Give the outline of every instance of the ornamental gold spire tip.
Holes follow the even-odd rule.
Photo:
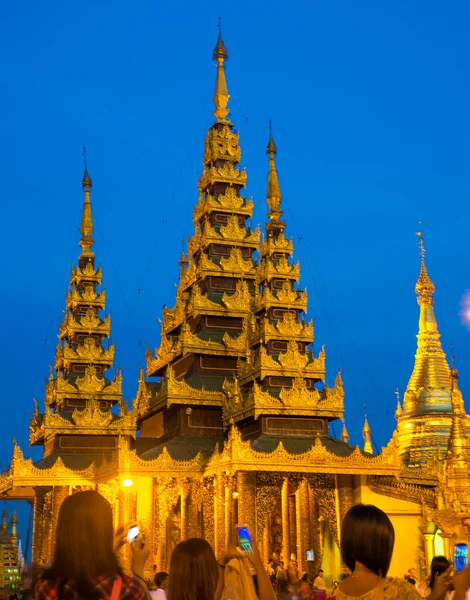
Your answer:
[[[364,425],[362,430],[364,441],[364,451],[373,454],[373,452],[371,440],[371,431],[370,427],[368,423],[367,417],[365,414],[364,421]]]
[[[278,221],[282,216],[282,211],[280,208],[282,198],[277,171],[275,159],[277,152],[277,148],[275,144],[272,132],[272,124],[269,120],[269,131],[270,131],[268,144],[266,150],[269,157],[269,170],[268,177],[267,202],[269,209],[268,216],[273,220]]]
[[[419,238],[419,244],[421,259],[421,264],[420,271],[417,282],[415,288],[415,292],[421,296],[425,296],[429,297],[435,293],[435,287],[428,273],[425,261],[425,255],[426,253],[424,241],[424,235],[422,231],[419,231],[415,233]],[[423,223],[419,222],[420,226]]]
[[[93,244],[93,240],[92,236],[93,232],[93,226],[90,195],[90,191],[92,186],[92,181],[89,175],[87,167],[86,148],[83,146],[84,168],[84,175],[82,181],[82,186],[84,190],[84,201],[80,229],[82,237],[79,243],[84,252],[89,252]]]
[[[230,96],[229,97],[225,75],[224,64],[228,59],[228,52],[223,41],[221,30],[221,20],[219,17],[218,28],[219,30],[217,43],[213,52],[213,59],[217,65],[217,71],[215,88],[213,100],[216,108],[213,114],[219,122],[227,123],[228,122],[226,118],[229,112],[227,107]]]

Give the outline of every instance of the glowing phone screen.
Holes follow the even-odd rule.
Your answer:
[[[237,526],[238,533],[239,545],[242,551],[248,553],[252,553],[252,539],[248,527],[244,526]]]

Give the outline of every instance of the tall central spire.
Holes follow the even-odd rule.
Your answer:
[[[230,96],[229,97],[226,80],[224,64],[228,59],[228,52],[223,42],[221,30],[221,21],[219,17],[218,26],[219,30],[217,43],[213,52],[213,59],[217,65],[217,71],[215,88],[213,100],[216,108],[213,114],[219,122],[227,122],[226,118],[229,112],[227,107]]]
[[[277,148],[274,142],[272,131],[272,126],[270,121],[269,126],[270,132],[268,146],[267,144],[266,152],[269,157],[268,185],[266,198],[269,209],[268,215],[270,220],[278,222],[283,213],[280,207],[282,197],[278,177],[275,160],[277,152]]]
[[[456,380],[451,371],[441,344],[440,335],[434,312],[434,295],[436,290],[427,268],[423,232],[417,232],[421,259],[420,269],[415,288],[420,312],[417,337],[417,348],[413,370],[404,395],[403,413],[397,414],[398,428],[399,452],[403,455],[405,462],[412,464],[421,464],[434,456],[437,451],[446,453],[452,420],[454,388],[456,385]],[[464,414],[461,421],[464,429],[467,425],[467,418]]]
[[[86,157],[86,150],[84,146],[83,150],[83,154],[85,158],[84,173],[82,184],[84,192],[84,200],[80,230],[82,237],[79,243],[83,250],[83,255],[91,255],[91,248],[94,242],[92,237],[93,231],[93,226],[90,195],[92,185],[92,181],[88,173]]]

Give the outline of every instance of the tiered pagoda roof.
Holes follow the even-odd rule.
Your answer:
[[[100,316],[105,308],[106,294],[102,287],[102,269],[95,266],[95,255],[93,251],[93,223],[90,197],[92,182],[86,167],[83,180],[84,198],[80,229],[81,237],[79,244],[81,248],[77,266],[73,266],[66,301],[66,308],[60,331],[54,366],[46,383],[45,406],[44,414],[39,414],[37,402],[30,426],[30,444],[45,445],[45,455],[58,451],[65,452],[96,448],[103,452],[114,447],[105,438],[112,434],[135,435],[135,425],[122,397],[122,377],[119,369],[111,380],[104,375],[114,364],[114,346],[109,342],[110,328],[110,315]],[[93,443],[81,436],[98,436]],[[120,416],[111,410],[116,405],[120,406]]]
[[[299,288],[300,266],[292,262],[293,242],[285,236],[285,224],[282,219],[281,194],[275,160],[277,150],[271,133],[267,150],[269,161],[267,200],[269,210],[265,233],[260,240],[260,229],[252,230],[249,224],[254,202],[243,195],[247,179],[246,171],[240,167],[241,153],[238,134],[228,116],[228,94],[225,71],[228,54],[220,33],[213,55],[217,70],[214,98],[215,121],[206,135],[202,174],[199,179],[199,199],[193,214],[195,232],[188,242],[188,254],[182,253],[175,307],[164,309],[160,346],[153,352],[147,352],[147,376],[161,378],[153,384],[140,377],[136,405],[144,436],[159,437],[168,429],[169,417],[155,417],[173,408],[187,406],[190,416],[192,408],[214,409],[212,426],[203,426],[218,435],[232,423],[240,424],[242,428],[263,417],[301,417],[310,420],[291,424],[298,433],[328,435],[328,421],[343,416],[343,386],[339,373],[332,389],[325,384],[325,349],[321,349],[317,357],[312,354],[313,324],[301,318],[307,307],[307,293]],[[282,430],[290,429],[284,421]]]

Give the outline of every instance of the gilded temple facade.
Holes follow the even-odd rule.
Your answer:
[[[397,409],[397,427],[387,447],[374,456],[369,425],[365,419],[363,449],[350,445],[344,418],[344,392],[341,374],[327,377],[325,348],[314,351],[314,326],[306,318],[307,292],[300,287],[300,264],[293,262],[293,243],[286,230],[272,131],[268,141],[267,218],[263,233],[250,227],[254,204],[244,193],[248,174],[241,166],[240,138],[229,118],[225,68],[228,54],[220,33],[213,56],[216,64],[214,121],[206,134],[202,173],[198,183],[199,199],[193,214],[194,232],[180,260],[180,273],[174,307],[163,311],[159,347],[148,352],[131,410],[122,397],[121,372],[106,376],[114,361],[114,347],[109,343],[110,317],[104,315],[105,303],[101,269],[95,265],[91,203],[92,182],[85,167],[80,253],[71,275],[54,367],[46,384],[43,413],[36,402],[30,428],[30,443],[43,446],[43,458],[34,464],[15,443],[10,470],[0,477],[0,492],[9,498],[28,498],[34,502],[33,562],[38,568],[51,560],[58,509],[66,496],[82,489],[96,489],[112,503],[116,524],[138,521],[150,544],[149,576],[153,563],[165,570],[175,544],[191,536],[203,536],[220,553],[227,544],[235,523],[246,523],[256,536],[266,562],[275,551],[287,562],[295,555],[303,572],[323,567],[328,580],[339,579],[342,567],[339,554],[340,522],[346,511],[356,502],[375,503],[389,514],[398,534],[391,573],[400,576],[411,566],[425,573],[434,554],[443,551],[451,557],[455,544],[466,543],[470,527],[468,424],[455,366],[450,367],[441,347],[433,306],[435,288],[427,273],[422,245],[422,265],[416,288],[420,310],[416,363],[403,403]],[[329,423],[342,420],[341,440],[329,435]],[[307,561],[307,550],[314,551],[314,561]]]

